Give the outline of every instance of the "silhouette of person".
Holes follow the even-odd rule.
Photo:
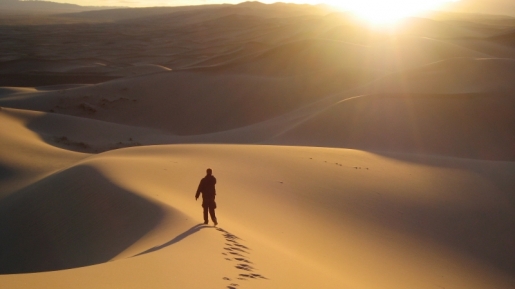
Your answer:
[[[202,193],[203,202],[202,203],[203,210],[204,224],[208,224],[208,211],[215,226],[218,224],[217,219],[215,214],[216,204],[215,200],[216,192],[215,186],[216,182],[216,178],[212,175],[212,171],[209,167],[206,172],[207,172],[206,176],[203,178],[201,180],[196,193],[195,197],[196,201],[201,193]]]

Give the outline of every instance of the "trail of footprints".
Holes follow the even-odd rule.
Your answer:
[[[224,277],[223,279],[227,281],[233,281],[234,279],[242,281],[254,280],[259,279],[267,279],[266,277],[260,274],[254,273],[256,269],[251,265],[253,264],[249,259],[249,248],[244,245],[240,244],[239,240],[242,240],[234,235],[221,228],[217,228],[223,235],[226,241],[223,253],[221,254],[225,256],[225,260],[233,262],[236,261],[235,269],[243,271],[234,278]],[[232,289],[238,289],[240,285],[234,282],[229,285],[225,288]]]

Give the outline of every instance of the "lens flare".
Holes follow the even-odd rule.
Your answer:
[[[422,12],[438,8],[449,2],[455,2],[458,0],[376,0],[362,0],[358,1],[352,0],[326,0],[325,3],[351,12],[361,18],[374,24],[380,24],[393,23],[407,17],[416,15]]]

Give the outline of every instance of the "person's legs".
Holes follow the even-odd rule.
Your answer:
[[[209,213],[214,224],[217,225],[217,219],[215,213],[215,208],[214,204],[211,204],[209,207]]]
[[[203,205],[203,211],[204,223],[207,224],[208,224],[208,207],[207,205]]]

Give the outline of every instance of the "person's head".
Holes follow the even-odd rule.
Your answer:
[[[212,175],[212,169],[208,168],[206,171],[207,175]]]

